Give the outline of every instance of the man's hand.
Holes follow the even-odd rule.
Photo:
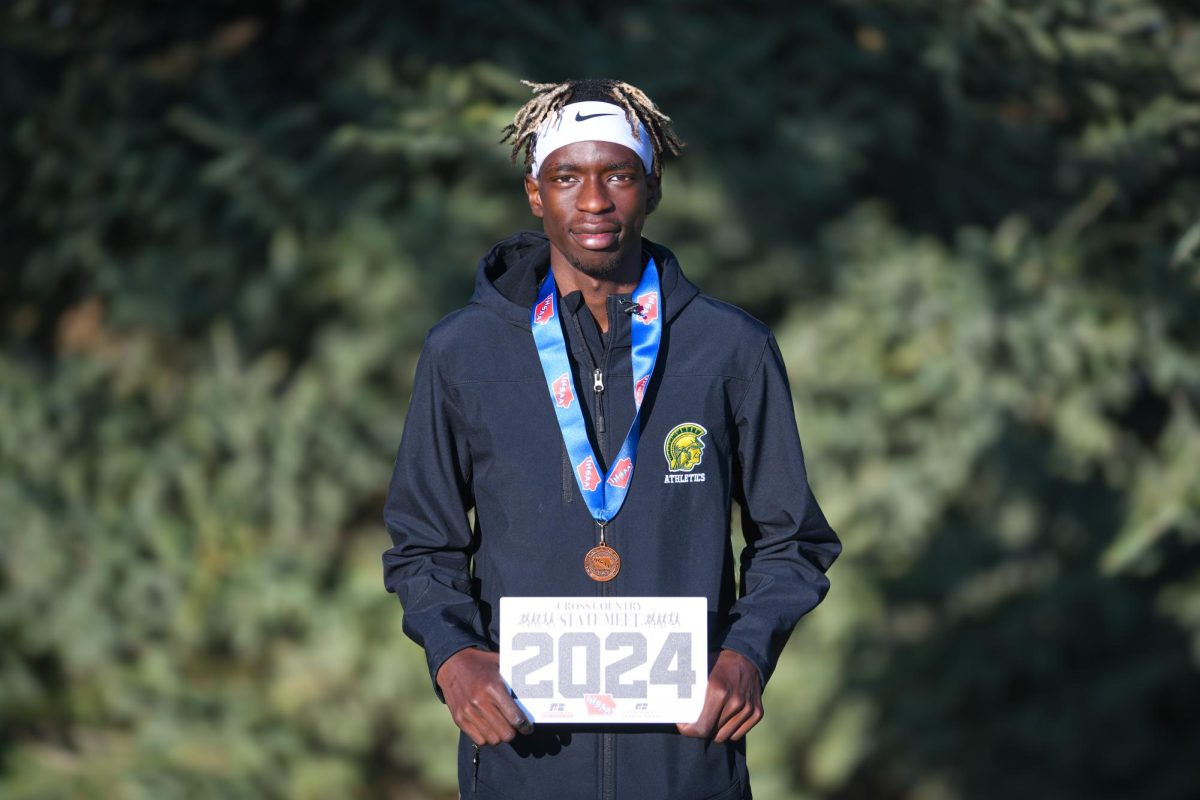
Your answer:
[[[711,737],[717,743],[739,740],[761,720],[764,714],[761,699],[761,681],[757,668],[744,656],[732,650],[722,650],[709,677],[703,707],[695,723],[677,725],[679,732],[686,736],[701,738]]]
[[[478,746],[491,745],[512,741],[517,733],[528,734],[533,733],[533,727],[522,710],[513,701],[499,673],[499,654],[467,647],[456,653],[444,662],[438,671],[436,679],[456,725]]]

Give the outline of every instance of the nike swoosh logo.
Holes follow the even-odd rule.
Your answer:
[[[577,111],[574,121],[581,122],[600,116],[616,116],[616,113],[604,112],[586,115],[582,115]]]

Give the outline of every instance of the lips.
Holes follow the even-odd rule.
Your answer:
[[[608,250],[617,244],[619,237],[619,229],[610,225],[581,225],[572,228],[570,232],[572,236],[583,248],[591,250]]]

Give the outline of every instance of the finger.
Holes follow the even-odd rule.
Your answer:
[[[735,741],[742,739],[748,732],[760,722],[764,715],[761,708],[754,713],[731,735],[730,740]]]
[[[724,702],[725,690],[714,690],[711,682],[706,690],[705,699],[700,714],[695,722],[681,726],[679,730],[683,735],[700,738],[705,738],[711,735]]]
[[[753,711],[729,737],[729,741],[737,741],[741,739],[754,727],[760,722],[764,715],[762,707],[759,706],[751,710]]]
[[[734,706],[732,712],[724,716],[723,720],[717,728],[713,741],[717,743],[725,743],[753,713],[753,707],[746,704],[739,704]]]
[[[704,738],[708,736],[711,731],[713,724],[711,720],[706,720],[706,714],[703,708],[701,714],[695,722],[687,723],[677,723],[677,730],[683,735],[696,738]]]
[[[473,700],[470,706],[469,720],[473,723],[483,737],[486,744],[495,745],[512,739],[515,733],[490,697],[486,696],[477,700]]]
[[[714,726],[714,730],[720,731],[728,726],[730,721],[741,717],[749,705],[741,695],[730,693],[726,698],[721,708]]]
[[[497,712],[489,715],[486,722],[488,734],[486,742],[490,745],[497,745],[503,743],[512,741],[516,735],[516,730],[510,725]]]
[[[486,738],[475,723],[466,719],[461,720],[454,720],[460,729],[476,746],[481,747],[487,744]]]
[[[501,691],[494,693],[497,711],[508,725],[518,732],[527,735],[532,733],[534,729],[526,714],[515,702],[504,687]]]
[[[469,701],[464,702],[460,705],[447,697],[447,703],[451,710],[451,716],[454,723],[464,734],[468,736],[475,745],[482,746],[486,743],[486,736],[476,722],[476,716]]]
[[[497,732],[501,742],[510,742],[518,736],[520,726],[514,723],[514,719],[527,726],[528,722],[523,713],[518,709],[513,711],[498,705],[493,707],[489,720],[493,727]]]

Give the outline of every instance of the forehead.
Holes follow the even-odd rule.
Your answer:
[[[578,167],[603,169],[614,165],[635,166],[641,171],[643,166],[641,159],[632,149],[616,143],[597,140],[587,140],[566,145],[551,152],[544,160],[539,171],[544,172],[566,164]]]

